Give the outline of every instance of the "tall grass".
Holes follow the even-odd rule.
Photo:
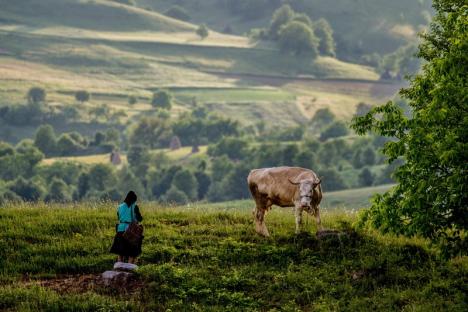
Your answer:
[[[108,253],[114,233],[116,203],[62,205],[29,204],[11,205],[0,209],[0,309],[20,310],[77,311],[113,310],[178,311],[283,311],[400,310],[429,311],[444,310],[463,311],[467,308],[468,258],[459,258],[448,261],[439,259],[436,250],[431,250],[425,241],[417,238],[403,238],[354,229],[356,214],[340,210],[323,213],[324,227],[341,230],[345,235],[319,239],[315,236],[315,221],[306,218],[305,231],[298,235],[294,234],[294,217],[289,209],[273,209],[267,216],[267,225],[272,235],[269,239],[254,234],[251,210],[252,203],[241,201],[222,204],[198,204],[175,208],[142,203],[141,208],[144,218],[145,236],[139,271],[144,287],[134,294],[125,296],[96,289],[83,294],[57,293],[49,289],[33,286],[25,281],[67,275],[98,274],[111,267],[115,258]]]

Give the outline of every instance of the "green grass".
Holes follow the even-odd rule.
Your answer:
[[[35,27],[54,26],[59,25],[66,27],[115,31],[149,30],[158,31],[180,31],[195,30],[194,25],[169,18],[161,14],[144,10],[131,6],[119,4],[113,1],[99,0],[88,1],[82,0],[43,0],[39,1],[29,0],[23,0],[20,2],[2,1],[2,9],[0,13],[0,18],[4,21],[17,24],[23,24]]]
[[[438,258],[437,251],[430,248],[425,241],[417,238],[407,239],[355,229],[353,225],[357,215],[343,211],[323,212],[324,227],[338,229],[348,234],[339,238],[318,240],[313,233],[316,227],[312,224],[306,224],[307,231],[299,235],[294,234],[293,214],[287,209],[275,209],[267,215],[267,223],[273,237],[266,239],[254,234],[251,212],[243,202],[219,204],[199,204],[176,208],[164,207],[147,203],[141,204],[146,232],[138,275],[145,286],[135,293],[127,295],[97,286],[84,293],[76,293],[72,291],[56,292],[46,287],[36,286],[34,281],[86,274],[99,274],[112,266],[114,257],[107,252],[113,237],[116,204],[91,204],[63,205],[25,204],[0,207],[0,310],[87,311],[103,310],[110,311],[167,311],[295,311],[304,310],[337,311],[350,310],[372,311],[393,310],[430,311],[440,310],[465,311],[467,302],[467,257],[445,261]]]

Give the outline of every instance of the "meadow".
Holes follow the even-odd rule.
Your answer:
[[[305,231],[298,235],[294,234],[294,219],[290,209],[274,208],[266,217],[272,237],[263,239],[254,232],[251,211],[253,201],[238,201],[229,203],[201,204],[197,203],[179,207],[162,206],[152,203],[141,203],[146,232],[137,280],[132,289],[105,287],[95,282],[99,274],[111,267],[115,258],[108,252],[114,233],[116,203],[51,204],[10,204],[0,208],[0,310],[13,311],[276,311],[465,311],[467,306],[468,262],[466,256],[443,261],[436,250],[420,238],[401,238],[356,227],[357,213],[346,209],[324,209],[322,215],[325,228],[341,230],[344,234],[339,237],[316,238],[313,218],[306,218]]]

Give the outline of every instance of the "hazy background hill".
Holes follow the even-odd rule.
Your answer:
[[[97,164],[109,164],[111,151],[118,151],[120,163],[105,169],[111,180],[123,180],[126,174],[135,175],[135,183],[149,199],[162,199],[168,192],[175,174],[182,166],[189,171],[188,176],[197,175],[195,186],[206,185],[196,196],[187,193],[188,199],[206,199],[211,189],[210,200],[224,200],[221,183],[241,183],[248,168],[259,166],[298,165],[314,168],[331,177],[329,189],[334,190],[391,183],[391,169],[376,152],[385,141],[378,138],[359,139],[346,127],[352,117],[394,97],[404,84],[403,75],[415,73],[420,63],[413,57],[417,45],[416,32],[424,28],[430,15],[429,1],[335,1],[203,0],[192,1],[96,0],[26,0],[12,1],[0,0],[0,140],[7,142],[4,163],[15,160],[30,147],[43,154],[25,153],[30,168],[22,167],[0,177],[4,182],[0,188],[18,194],[22,192],[15,188],[18,175],[39,185],[42,200],[53,187],[40,168],[60,167],[65,160],[78,166],[76,178]],[[94,195],[83,189],[79,196],[77,180],[56,173],[52,176],[71,184],[63,191],[76,199],[110,194],[100,186]],[[232,199],[249,196],[243,187]],[[122,182],[119,187],[123,189],[132,187]]]

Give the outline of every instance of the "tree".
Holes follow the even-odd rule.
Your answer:
[[[182,205],[186,204],[190,201],[189,200],[187,196],[184,192],[180,190],[174,185],[172,185],[170,189],[167,191],[163,197],[163,201],[164,201],[171,204]]]
[[[293,160],[294,165],[297,166],[305,168],[312,169],[316,167],[316,159],[315,155],[312,151],[308,150],[303,150],[296,154]]]
[[[54,154],[56,151],[56,138],[54,130],[52,126],[47,124],[39,127],[36,132],[34,144],[37,148],[43,152],[46,156],[50,156]]]
[[[188,12],[183,7],[176,5],[172,5],[164,14],[167,16],[178,19],[184,21],[189,21],[191,18]]]
[[[72,197],[69,189],[66,183],[62,180],[58,178],[53,178],[52,182],[50,184],[48,193],[44,199],[45,201],[50,202],[68,202],[72,200]]]
[[[268,31],[268,37],[272,40],[276,40],[279,38],[279,34],[282,27],[288,23],[293,19],[295,14],[294,12],[289,5],[285,4],[276,10],[273,14],[271,22]]]
[[[148,147],[144,145],[131,145],[128,150],[127,156],[127,160],[131,168],[137,175],[137,176],[144,177],[149,167],[150,156]]]
[[[322,128],[331,124],[335,119],[335,115],[331,112],[329,108],[321,108],[323,109],[318,109],[315,113],[310,122],[310,124],[313,129],[314,130],[318,130]]]
[[[320,138],[321,141],[325,141],[331,138],[335,138],[348,135],[349,132],[347,127],[344,123],[340,121],[336,121],[327,128],[321,133]]]
[[[311,28],[313,27],[313,24],[310,18],[307,14],[301,13],[297,14],[296,13],[292,21],[296,21],[304,23],[306,25]]]
[[[153,94],[153,95],[151,103],[153,107],[158,108],[170,110],[172,106],[172,96],[168,91],[164,90],[160,90],[154,93]]]
[[[88,178],[89,176],[89,190],[96,191],[103,191],[107,189],[115,186],[117,181],[113,168],[108,165],[102,164],[96,164],[90,168]]]
[[[375,196],[371,207],[364,215],[362,223],[371,225],[385,232],[391,232],[408,235],[420,235],[441,244],[446,255],[459,253],[466,254],[468,250],[466,235],[468,227],[468,210],[466,206],[468,199],[468,176],[466,166],[466,152],[468,148],[468,120],[466,116],[466,100],[468,93],[466,74],[468,70],[468,52],[466,6],[465,1],[441,0],[434,0],[433,4],[437,13],[430,27],[430,32],[423,36],[423,41],[419,49],[419,56],[426,61],[421,72],[412,79],[410,87],[401,91],[402,96],[408,99],[413,114],[408,116],[393,102],[374,108],[364,116],[355,118],[352,126],[359,135],[371,131],[384,136],[394,137],[394,141],[386,142],[383,152],[392,161],[403,158],[404,164],[396,169],[395,174],[397,184],[391,191]]]
[[[90,97],[90,93],[84,90],[80,90],[75,93],[75,99],[78,101],[83,102],[81,103],[89,101]]]
[[[22,177],[18,177],[10,186],[9,189],[19,196],[22,200],[27,201],[36,201],[42,198],[44,191],[43,187],[39,184],[31,180],[27,180]]]
[[[211,179],[208,174],[202,171],[195,171],[195,176],[197,180],[198,188],[198,199],[201,200],[204,198],[208,191],[211,184]]]
[[[145,189],[143,185],[140,180],[136,176],[127,166],[123,166],[122,169],[117,172],[117,178],[118,182],[116,188],[120,194],[126,194],[129,190],[133,190],[141,198],[145,198]]]
[[[70,133],[65,133],[61,135],[57,141],[57,145],[56,146],[58,154],[63,156],[76,154],[77,152],[82,151],[85,147],[78,141],[74,138],[72,136]]]
[[[196,33],[201,39],[204,39],[209,36],[209,31],[206,25],[204,23],[197,28]]]
[[[138,101],[138,100],[137,96],[133,95],[130,95],[128,98],[128,103],[131,105],[135,105]]]
[[[363,151],[362,158],[363,162],[366,166],[370,166],[375,165],[376,161],[376,156],[374,151],[372,148],[368,147]]]
[[[348,188],[347,187],[347,186],[343,179],[335,168],[329,168],[328,169],[324,169],[320,171],[320,175],[323,176],[322,181],[323,191],[327,192],[344,189]]]
[[[213,157],[218,156],[224,155],[228,156],[231,160],[239,160],[243,159],[246,155],[246,151],[248,144],[244,139],[233,137],[225,137],[220,140],[217,144],[209,146],[208,151],[208,155]]]
[[[374,180],[374,176],[370,170],[366,167],[367,168],[362,169],[359,175],[359,180],[360,186],[364,186],[364,187],[373,185]]]
[[[27,94],[27,98],[29,103],[32,104],[37,104],[41,102],[45,102],[46,98],[46,92],[43,88],[37,87],[32,87],[34,88],[30,88]]]
[[[165,148],[167,147],[170,141],[172,134],[171,127],[168,120],[156,117],[142,117],[136,124],[132,126],[129,137],[129,141],[131,145],[143,145],[147,147],[152,149],[160,147]]]
[[[178,171],[174,176],[172,181],[172,185],[176,187],[178,189],[184,192],[190,200],[196,200],[198,196],[198,185],[197,180],[193,173],[186,169],[185,169]]]
[[[291,53],[297,56],[306,55],[314,59],[318,54],[318,49],[319,41],[309,26],[301,22],[296,21],[292,21],[284,26],[279,33],[278,41],[280,48],[282,51]]]
[[[335,50],[335,43],[333,37],[333,31],[330,25],[327,20],[321,18],[313,24],[313,29],[315,34],[319,39],[320,41],[318,49],[320,54],[333,57],[336,55]]]

